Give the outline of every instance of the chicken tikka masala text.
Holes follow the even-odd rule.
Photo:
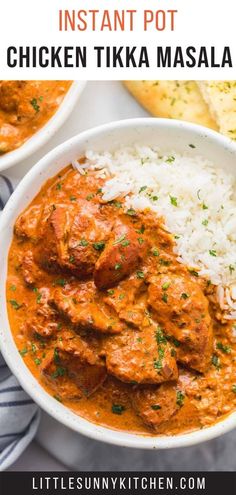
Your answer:
[[[102,196],[103,180],[93,170],[81,175],[70,166],[48,181],[31,204],[17,220],[9,257],[7,296],[10,323],[16,344],[23,359],[36,378],[53,397],[87,420],[113,428],[147,435],[176,434],[198,429],[212,424],[236,408],[236,343],[229,324],[222,319],[211,283],[198,276],[198,272],[179,263],[173,249],[175,240],[165,229],[162,219],[149,210],[141,212],[125,208],[123,199],[104,203]]]
[[[20,147],[42,127],[43,127],[56,111],[64,98],[71,85],[71,81],[0,81],[0,155],[14,150]]]

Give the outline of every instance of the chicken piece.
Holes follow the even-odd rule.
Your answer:
[[[56,320],[56,314],[52,307],[48,305],[50,297],[50,290],[47,288],[35,289],[34,290],[35,294],[36,302],[35,316],[26,319],[25,325],[27,333],[29,333],[30,337],[35,337],[48,338],[56,335],[58,328],[58,323]]]
[[[170,382],[162,384],[158,387],[138,388],[132,393],[132,404],[136,412],[142,419],[145,424],[157,431],[160,425],[167,422],[175,413],[178,408],[177,401],[176,384]]]
[[[30,319],[26,321],[26,327],[27,331],[31,337],[34,336],[43,338],[49,338],[55,335],[58,329],[58,324],[41,315],[41,317],[37,316]]]
[[[41,211],[42,209],[40,205],[32,205],[22,214],[18,218],[15,224],[14,231],[17,236],[23,239],[30,239],[34,241],[38,240],[39,236],[37,231],[38,225],[41,215]]]
[[[144,317],[144,314],[137,305],[129,308],[128,306],[127,310],[124,310],[119,313],[119,317],[121,321],[125,321],[124,322],[131,326],[139,329],[142,325]]]
[[[39,106],[37,83],[36,81],[2,81],[0,84],[0,108],[8,113],[8,119],[10,123],[16,125],[14,126],[19,126],[31,120],[36,117],[38,112]]]
[[[100,213],[98,204],[89,203],[89,207],[86,203],[81,204],[79,213],[75,216],[71,227],[68,245],[68,250],[70,258],[73,259],[73,264],[78,272],[83,276],[83,274],[88,275],[93,273],[95,264],[102,251],[109,236],[112,225],[112,223],[107,221],[107,219]]]
[[[177,379],[178,373],[176,362],[174,358],[171,354],[171,347],[167,341],[159,345],[155,327],[151,325],[144,328],[140,331],[129,329],[117,336],[113,336],[107,339],[105,346],[106,363],[108,372],[123,382],[143,384],[158,384],[163,382]]]
[[[145,318],[146,302],[146,284],[142,278],[138,278],[136,272],[129,277],[124,280],[118,284],[118,286],[108,290],[103,300],[116,312],[120,319],[129,325],[139,328],[142,326],[143,319]]]
[[[143,255],[145,242],[141,246],[138,241],[138,235],[133,227],[119,221],[114,228],[110,239],[101,255],[96,262],[94,273],[94,277],[95,285],[100,289],[105,289],[113,286],[133,272],[140,262]]]
[[[186,433],[198,429],[202,426],[200,422],[199,412],[196,406],[192,402],[187,395],[181,392],[178,388],[176,391],[176,397],[177,409],[173,415],[169,418],[167,422],[160,424],[158,430],[158,434],[162,434],[166,435],[167,430],[170,435],[178,435],[180,432],[180,424],[181,426],[181,431]]]
[[[5,112],[17,112],[21,99],[22,90],[28,82],[24,81],[10,81],[6,80],[8,81],[0,81],[0,109],[1,109]]]
[[[70,320],[72,324],[79,328],[90,329],[102,333],[119,333],[125,328],[124,324],[120,321],[116,314],[99,296],[94,286],[93,282],[86,282],[76,286],[75,289],[65,287],[65,289],[56,289],[52,298],[52,303],[61,314]]]
[[[92,274],[97,259],[105,244],[105,240],[109,234],[111,226],[99,213],[99,205],[91,203],[87,201],[82,200],[77,202],[77,213],[75,214],[74,206],[70,208],[61,206],[56,207],[50,218],[49,235],[51,242],[50,252],[54,254],[54,259],[56,252],[57,261],[61,267],[68,269],[74,273],[78,278],[83,278]],[[45,245],[44,252],[44,258],[47,258],[48,249]]]
[[[22,275],[24,280],[27,285],[34,285],[41,280],[43,274],[42,272],[34,261],[33,252],[29,250],[24,256],[22,260],[21,267]]]
[[[44,378],[61,398],[65,400],[69,400],[80,399],[84,396],[88,397],[100,387],[106,378],[106,368],[96,355],[80,337],[72,337],[65,340],[62,339],[53,350],[49,351],[41,366],[41,372]]]
[[[69,257],[67,254],[66,243],[68,236],[71,219],[73,212],[73,207],[65,206],[60,206],[53,204],[51,205],[45,205],[43,209],[38,228],[40,235],[41,241],[37,246],[35,250],[35,260],[44,270],[52,272],[60,273],[62,265],[64,269],[66,268],[70,268]]]
[[[192,281],[190,275],[179,275],[172,273],[171,275],[163,274],[158,277],[152,277],[149,289],[149,304],[154,311],[154,315],[158,321],[163,327],[165,334],[174,338],[177,343],[178,360],[184,364],[200,372],[206,371],[211,359],[213,341],[212,326],[208,308],[208,301],[198,284]]]

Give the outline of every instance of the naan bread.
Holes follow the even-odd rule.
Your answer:
[[[204,99],[208,106],[212,116],[216,121],[219,127],[220,132],[225,135],[232,139],[236,140],[236,81],[199,81],[198,86]]]
[[[150,112],[157,117],[180,119],[199,124],[218,130],[218,127],[205,102],[195,81],[160,81],[124,81],[125,85],[136,99]]]

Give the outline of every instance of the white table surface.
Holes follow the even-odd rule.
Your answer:
[[[162,470],[179,471],[217,470],[234,471],[236,466],[235,448],[236,444],[236,429],[224,436],[202,445],[180,449],[175,449],[168,451],[146,451],[125,449],[93,441],[76,434],[62,426],[44,413],[37,438],[40,445],[35,441],[31,444],[10,470],[27,470],[31,471],[68,470],[65,466],[66,464],[75,470],[135,470],[140,471],[144,470],[155,471]],[[76,107],[68,120],[50,142],[34,155],[5,173],[17,181],[48,151],[68,138],[87,128],[114,120],[147,116],[147,114],[129,94],[120,82],[89,82],[86,87]],[[40,446],[46,447],[48,451],[55,455],[60,461],[56,461],[54,457]]]
[[[18,180],[22,178],[29,169],[44,155],[53,148],[67,139],[88,128],[111,121],[135,117],[142,117],[148,115],[130,95],[120,82],[88,82],[82,95],[76,107],[64,125],[49,142],[36,153],[22,163],[4,172],[4,173]],[[27,470],[29,471],[34,470],[38,471],[43,470],[67,470],[64,466],[57,461],[34,441],[26,450],[21,457],[9,470]]]

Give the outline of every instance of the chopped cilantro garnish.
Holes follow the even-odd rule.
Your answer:
[[[163,347],[159,346],[158,351],[159,359],[154,359],[154,368],[158,370],[162,369],[162,362],[164,357],[165,351],[165,349]]]
[[[181,299],[184,299],[185,300],[189,298],[190,296],[190,295],[186,293],[182,293],[181,295]]]
[[[80,246],[86,247],[89,243],[86,239],[81,239],[81,241],[79,243]]]
[[[126,213],[130,216],[135,216],[136,214],[135,210],[131,208],[129,209],[128,209]]]
[[[37,98],[33,98],[30,102],[30,103],[37,114],[40,110],[40,106],[39,106]]]
[[[230,354],[231,352],[231,347],[226,345],[224,345],[220,342],[217,342],[216,347],[224,353],[226,354]]]
[[[58,402],[62,402],[62,400],[60,396],[59,395],[55,395],[53,396]]]
[[[142,234],[145,232],[145,227],[143,224],[139,230],[137,230],[137,233]]]
[[[192,269],[188,269],[189,273],[194,276],[197,277],[199,276],[198,272],[196,270]]]
[[[229,270],[232,275],[233,271],[235,271],[235,268],[231,263],[229,266]]]
[[[159,256],[159,250],[155,247],[153,247],[151,251],[152,253],[155,257]]]
[[[101,241],[93,243],[93,248],[98,251],[102,251],[103,250],[105,246],[105,242],[104,241]]]
[[[58,364],[60,360],[60,358],[59,353],[57,348],[55,348],[54,351],[54,360],[55,364]]]
[[[147,188],[147,186],[142,186],[139,191],[139,193],[140,193],[146,190]]]
[[[19,310],[22,306],[22,304],[20,304],[15,300],[11,300],[9,301],[12,306],[15,310]]]
[[[111,296],[115,294],[113,293],[116,292],[112,289],[110,289],[106,292],[109,293],[107,294]]]
[[[154,368],[158,370],[162,369],[162,361],[159,359],[154,359]]]
[[[137,278],[142,279],[146,276],[145,275],[143,271],[138,271],[136,272]]]
[[[176,338],[172,337],[171,340],[175,347],[178,347],[176,348],[180,347],[181,344],[180,343]]]
[[[167,290],[169,287],[170,286],[170,282],[166,282],[162,285],[162,289],[165,290]]]
[[[112,413],[115,414],[120,415],[125,411],[125,407],[123,405],[117,404],[112,404]]]
[[[180,407],[182,407],[184,404],[184,400],[185,396],[183,392],[181,391],[177,391],[176,404]]]
[[[168,296],[166,292],[164,292],[162,296],[162,301],[166,303],[168,302]]]
[[[114,201],[113,203],[116,208],[120,209],[122,206],[121,202],[117,201]]]
[[[212,359],[211,361],[213,366],[215,366],[217,370],[219,370],[221,366],[220,364],[220,360],[218,356],[214,354],[213,353]]]
[[[121,244],[123,247],[127,247],[130,243],[131,242],[127,239],[124,239],[121,243]]]
[[[89,201],[92,199],[93,199],[94,195],[92,192],[91,194],[90,194],[86,196],[86,200]]]
[[[126,234],[125,234],[121,236],[113,242],[113,245],[116,245],[122,243],[122,241],[124,241],[126,237]]]
[[[52,378],[56,378],[64,376],[66,372],[66,369],[63,367],[57,367],[56,371],[52,373]]]
[[[19,351],[20,355],[23,357],[28,353],[28,349],[27,348],[23,348],[23,349]]]
[[[177,207],[178,205],[177,198],[172,196],[170,196],[170,201],[173,206]]]
[[[37,296],[36,300],[37,304],[39,304],[41,300],[42,296],[42,295],[40,292]]]
[[[217,254],[215,250],[209,250],[209,254],[214,257],[218,256],[217,255]]]
[[[160,258],[159,261],[160,264],[164,266],[169,266],[170,265],[170,261],[166,260],[162,258]]]
[[[65,287],[66,283],[66,280],[64,279],[58,279],[56,280],[55,280],[53,284],[54,286],[58,286]]]
[[[154,410],[160,410],[161,408],[161,406],[157,404],[153,404],[155,405],[151,405],[151,408]]]
[[[144,241],[144,239],[140,237],[138,239],[139,244],[142,245]]]
[[[37,348],[35,344],[33,342],[31,345],[31,350],[34,354],[37,350]]]
[[[175,157],[173,156],[169,156],[165,161],[165,162],[170,164],[174,162],[175,161]]]
[[[156,340],[158,344],[162,344],[163,342],[163,344],[167,343],[167,339],[164,334],[161,328],[159,326],[158,329],[156,331]]]

